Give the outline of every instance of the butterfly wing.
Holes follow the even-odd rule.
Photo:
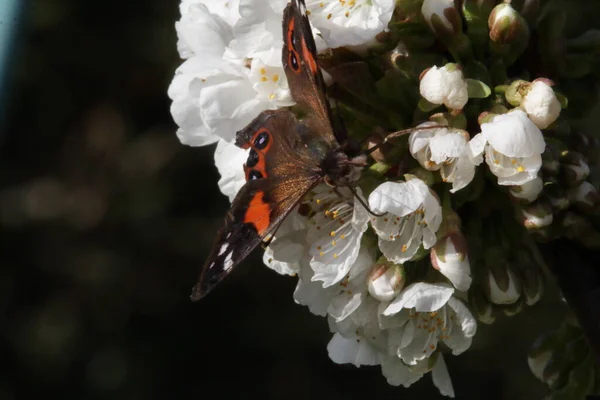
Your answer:
[[[292,0],[284,10],[283,29],[284,46],[282,52],[282,61],[292,96],[294,100],[307,108],[315,128],[324,139],[328,139],[332,143],[344,143],[346,137],[342,132],[333,130],[331,111],[326,95],[326,87],[321,70],[317,63],[317,55],[316,46],[306,11],[304,0]]]
[[[307,192],[321,181],[317,160],[327,151],[327,144],[319,141],[314,132],[309,126],[298,121],[290,110],[264,111],[245,128],[237,133],[236,144],[249,150],[248,160],[244,166],[247,181],[235,198],[225,218],[224,226],[219,232],[212,251],[203,268],[198,282],[191,295],[192,300],[199,300],[234,269],[261,241],[274,232],[283,220]],[[314,143],[323,143],[320,147]]]

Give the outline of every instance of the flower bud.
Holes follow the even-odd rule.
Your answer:
[[[575,188],[570,190],[568,194],[570,202],[575,206],[581,211],[587,214],[592,213],[596,211],[600,202],[600,196],[597,189],[590,183],[584,180],[579,186]]]
[[[521,283],[518,277],[506,263],[504,266],[498,266],[489,270],[485,287],[488,300],[493,303],[499,305],[512,304],[518,301],[521,295]]]
[[[488,27],[490,32],[491,46],[492,51],[504,58],[506,65],[511,65],[523,52],[527,46],[530,34],[527,23],[511,5],[507,3],[503,3],[496,6],[492,11],[488,19]]]
[[[553,89],[543,80],[535,80],[529,87],[521,103],[521,106],[525,111],[530,119],[541,129],[545,129],[557,119],[561,110],[561,105],[556,96]]]
[[[405,273],[403,265],[399,264],[395,264],[384,257],[381,257],[378,263],[373,268],[368,279],[368,290],[372,297],[383,302],[389,301],[396,297],[405,286]]]
[[[548,332],[537,338],[528,354],[528,364],[531,371],[538,379],[543,381],[544,377],[544,372],[552,356],[552,353],[557,344],[556,332]]]
[[[421,10],[423,17],[436,36],[443,42],[453,38],[462,33],[462,21],[459,10],[456,8],[454,0],[424,0]]]
[[[567,211],[562,218],[561,225],[563,229],[562,232],[567,239],[575,240],[579,240],[587,236],[591,236],[598,235],[590,221],[586,218],[576,213],[571,211]]]
[[[553,220],[552,208],[549,202],[542,199],[540,199],[535,202],[522,209],[519,210],[519,217],[524,227],[529,230],[534,230],[549,226]]]
[[[542,191],[544,186],[541,177],[536,178],[527,182],[522,185],[510,187],[510,193],[513,198],[523,203],[530,203],[536,200]]]
[[[432,249],[430,253],[431,263],[434,268],[439,271],[451,281],[458,291],[468,291],[472,281],[470,266],[467,251],[467,244],[466,240],[460,231],[457,230],[438,240],[436,244]]]
[[[459,65],[450,63],[440,68],[434,66],[425,72],[421,79],[419,88],[421,96],[431,103],[439,105],[444,104],[448,109],[460,111],[466,104],[468,100],[468,86]]]
[[[524,306],[524,301],[523,297],[521,297],[515,302],[511,304],[505,305],[502,306],[501,309],[504,314],[509,317],[513,316],[519,313],[523,310]]]
[[[590,170],[585,158],[580,153],[573,151],[564,151],[560,156],[560,175],[562,183],[569,187],[577,187],[589,176]]]

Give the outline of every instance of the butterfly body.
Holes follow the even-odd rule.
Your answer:
[[[308,20],[303,0],[293,0],[284,11],[282,61],[293,99],[307,110],[307,116],[299,120],[290,109],[264,111],[243,129],[237,132],[235,144],[239,147],[249,150],[244,168],[246,183],[239,191],[226,215],[223,228],[219,231],[214,245],[191,295],[193,301],[204,296],[259,244],[273,234],[285,218],[311,189],[324,182],[332,186],[347,186],[356,181],[365,162],[365,156],[356,154],[343,130],[334,129],[322,75],[317,63],[316,48]]]

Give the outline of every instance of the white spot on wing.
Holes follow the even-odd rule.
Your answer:
[[[228,244],[226,243],[224,243],[220,248],[218,255],[219,256],[223,255],[227,250],[228,248]]]
[[[226,257],[224,261],[223,267],[225,271],[229,271],[232,267],[233,265],[232,254],[234,253],[230,252]]]

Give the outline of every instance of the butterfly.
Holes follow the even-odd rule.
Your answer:
[[[283,14],[283,35],[282,62],[292,96],[297,103],[306,109],[307,115],[300,120],[290,109],[264,111],[244,128],[236,133],[235,145],[250,150],[244,168],[246,182],[235,197],[229,210],[226,214],[223,228],[218,231],[215,243],[191,295],[191,300],[198,300],[204,296],[239,264],[254,249],[273,234],[287,216],[310,190],[324,182],[332,186],[348,186],[357,180],[366,161],[366,155],[359,154],[343,128],[334,121],[326,95],[324,78],[317,63],[316,47],[303,0],[292,0],[286,7]]]

